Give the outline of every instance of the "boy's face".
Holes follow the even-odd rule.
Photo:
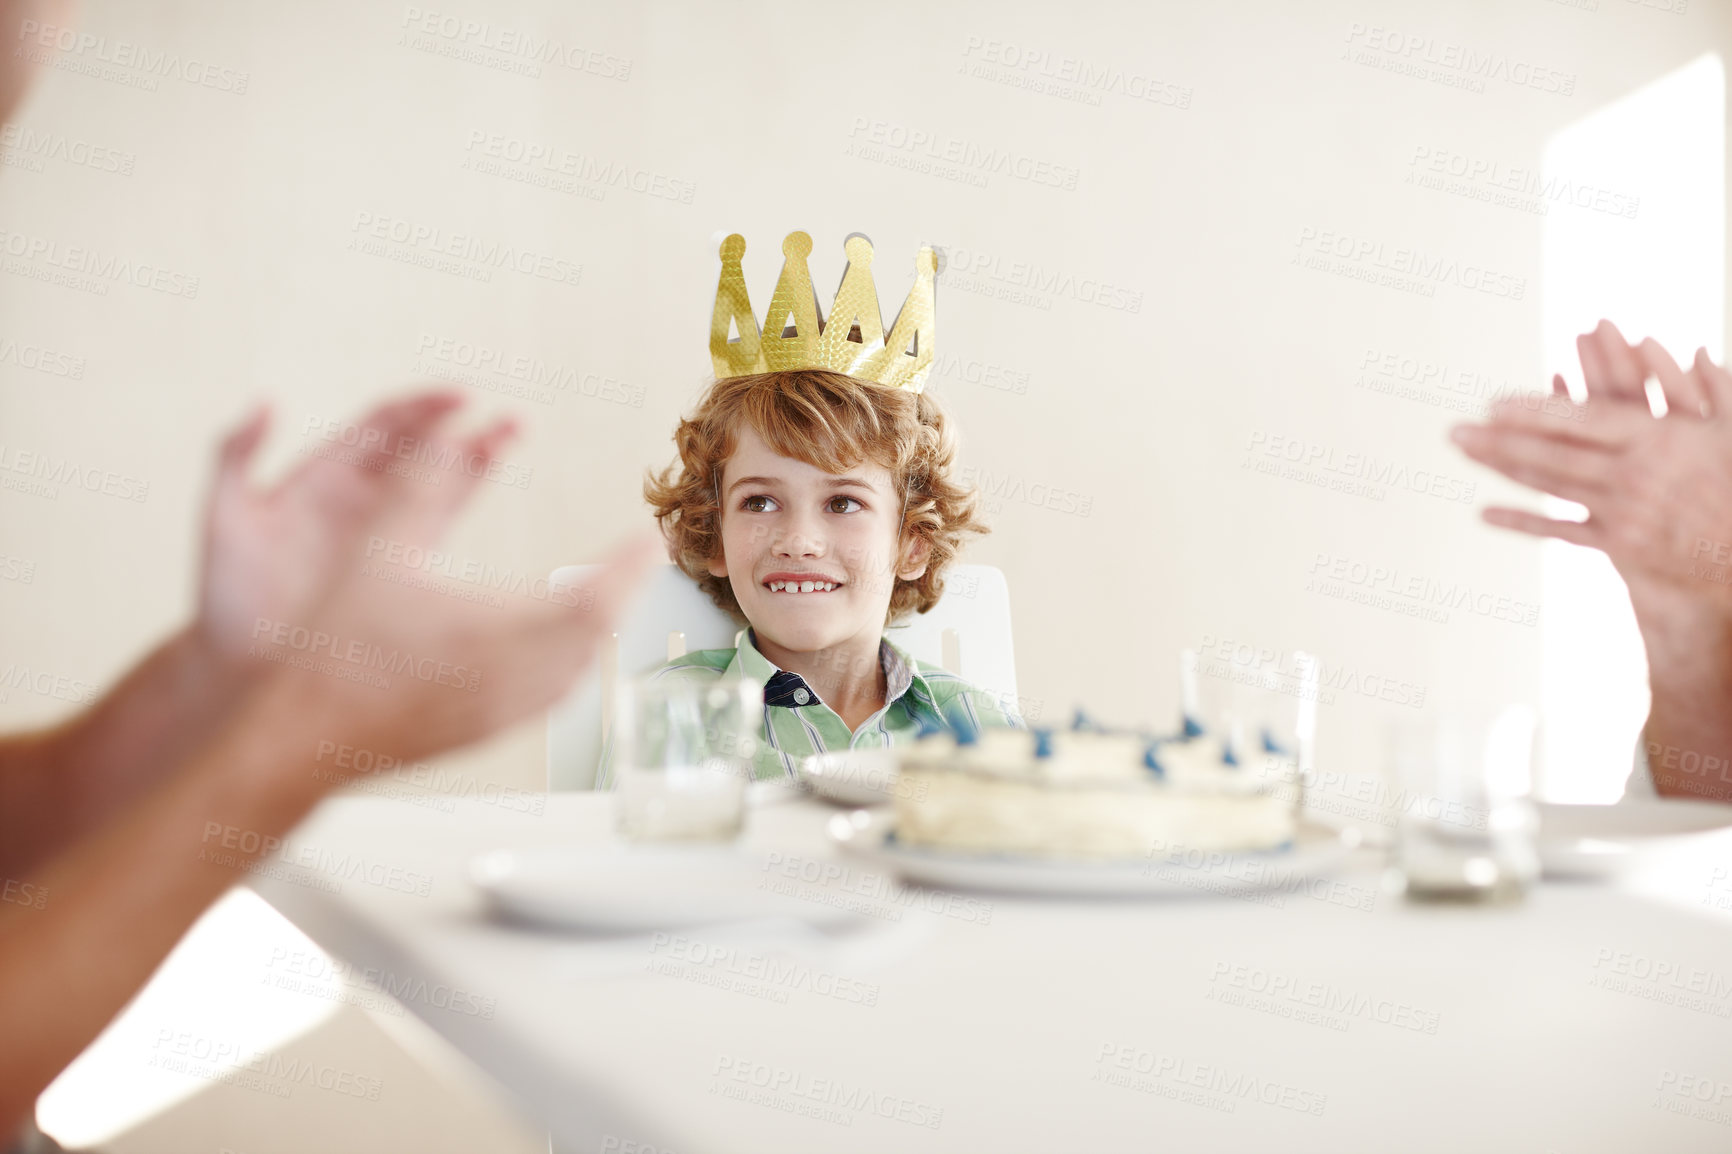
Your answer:
[[[866,461],[839,476],[775,453],[750,426],[741,430],[735,450],[725,463],[720,484],[722,556],[709,562],[712,575],[728,578],[735,597],[757,634],[789,650],[807,652],[825,649],[856,639],[871,641],[881,635],[896,577],[915,580],[925,572],[925,558],[903,557],[899,542],[903,510],[888,469]]]

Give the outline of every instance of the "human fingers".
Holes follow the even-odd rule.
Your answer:
[[[225,436],[219,447],[216,474],[212,493],[213,501],[244,491],[251,463],[270,423],[271,415],[268,403],[262,401],[242,423]]]
[[[1694,416],[1707,416],[1709,400],[1705,384],[1695,372],[1687,373],[1679,367],[1666,349],[1652,337],[1644,338],[1637,351],[1649,373],[1658,378],[1666,400],[1668,413],[1677,412]]]
[[[471,451],[491,459],[496,458],[499,450],[503,445],[516,437],[520,431],[520,427],[514,417],[506,416],[501,418],[486,430],[473,435],[469,440]]]
[[[498,419],[484,429],[462,439],[458,444],[464,464],[463,473],[471,487],[488,472],[488,467],[496,461],[504,447],[518,436],[520,428],[515,417],[507,416]]]
[[[426,422],[429,418],[450,412],[462,406],[465,398],[455,390],[429,389],[382,402],[356,422],[362,429],[371,429],[386,434]]]
[[[1515,429],[1554,436],[1572,441],[1609,448],[1619,447],[1655,428],[1655,421],[1645,398],[1602,397],[1578,404],[1561,397],[1531,394],[1499,400],[1489,408],[1487,427]]]
[[[245,420],[225,437],[219,449],[219,474],[244,473],[250,463],[270,424],[271,412],[268,402],[261,402]]]
[[[645,585],[651,569],[661,561],[662,545],[658,533],[637,533],[614,549],[592,579],[566,590],[541,636],[551,645],[574,660],[567,681],[590,663],[601,642],[612,632],[618,619]]]
[[[1587,394],[1590,398],[1603,395],[1608,395],[1614,391],[1610,379],[1610,370],[1600,349],[1596,329],[1576,335],[1575,342]]]
[[[489,691],[504,696],[513,711],[533,712],[561,698],[578,678],[592,667],[604,640],[616,629],[619,618],[643,587],[650,568],[658,562],[661,548],[655,534],[636,535],[614,550],[595,577],[547,603],[531,606],[514,614],[495,647]]]
[[[324,499],[333,493],[352,493],[355,479],[376,483],[389,477],[385,469],[404,444],[403,438],[417,439],[434,423],[461,406],[465,399],[455,392],[431,390],[381,403],[357,421],[329,426],[327,436],[348,452],[330,455],[314,454],[280,481],[271,494],[273,500],[297,493]]]
[[[551,598],[513,606],[503,615],[463,602],[453,603],[426,590],[394,585],[385,588],[357,579],[316,618],[325,635],[366,639],[383,651],[409,651],[435,658],[461,674],[460,683],[394,675],[384,692],[360,692],[349,681],[308,674],[329,715],[328,728],[341,732],[348,741],[406,758],[426,756],[472,743],[538,712],[563,696],[593,661],[660,549],[652,533],[630,539],[606,561],[598,574],[569,600]]]
[[[1601,438],[1590,434],[1586,427],[1590,405],[1576,403],[1558,394],[1527,393],[1502,397],[1487,408],[1485,428],[1514,429],[1580,441],[1596,442]]]
[[[464,403],[463,395],[449,390],[428,390],[383,402],[355,422],[340,425],[343,436],[354,436],[363,461],[387,459],[398,450],[400,438],[421,435]]]
[[[1711,415],[1732,415],[1732,375],[1723,367],[1712,361],[1705,347],[1699,347],[1693,362],[1693,370],[1702,381],[1707,391]]]
[[[1452,437],[1468,456],[1524,485],[1568,499],[1586,502],[1605,492],[1606,478],[1614,459],[1606,449],[1568,441],[1546,434],[1506,428],[1467,425],[1452,430]]]
[[[219,447],[216,472],[207,502],[206,517],[206,548],[208,553],[211,534],[215,532],[214,520],[228,508],[233,508],[245,498],[250,466],[269,426],[271,415],[268,403],[262,401],[247,418],[224,438]]]
[[[1592,548],[1602,548],[1598,527],[1591,520],[1582,522],[1548,518],[1527,511],[1504,507],[1490,507],[1482,511],[1482,517],[1488,524],[1535,536],[1559,539],[1574,544]]]
[[[595,576],[572,590],[573,596],[566,601],[570,611],[562,615],[565,633],[575,636],[600,635],[610,630],[614,623],[645,585],[651,569],[661,561],[663,545],[659,534],[652,530],[633,535],[612,550]]]
[[[427,442],[436,438],[439,426],[465,403],[462,395],[448,391],[425,391],[382,406],[363,420],[362,444],[364,451],[364,465],[378,476],[384,464],[407,453],[413,457]]]
[[[1644,395],[1643,386],[1644,374],[1639,362],[1619,331],[1609,320],[1602,320],[1592,332],[1577,336],[1577,346],[1589,399],[1599,396],[1631,398]]]
[[[414,544],[431,544],[440,538],[452,520],[470,500],[482,480],[494,474],[493,466],[501,450],[518,434],[516,418],[502,417],[481,431],[452,442],[436,436],[428,440],[422,457],[440,473],[437,485],[413,484],[401,486],[391,499],[385,502],[374,521],[389,524],[393,537]]]
[[[1622,395],[1633,397],[1646,395],[1645,384],[1647,376],[1647,369],[1637,351],[1610,320],[1602,320],[1595,330],[1595,336],[1616,390]]]

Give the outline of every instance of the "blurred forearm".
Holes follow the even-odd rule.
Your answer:
[[[1664,796],[1707,798],[1732,802],[1732,607],[1721,596],[1676,588],[1650,589],[1632,586],[1632,599],[1647,652],[1652,702],[1643,735],[1655,791]]]
[[[13,887],[14,901],[0,904],[0,1071],[0,1135],[12,1133],[25,1117],[36,1097],[132,997],[179,938],[206,907],[241,878],[234,863],[249,855],[224,853],[221,864],[200,853],[209,822],[258,834],[256,841],[282,836],[314,806],[324,787],[300,754],[284,753],[305,744],[294,739],[310,707],[291,682],[277,682],[261,690],[202,752],[123,815],[28,877],[27,888]]]
[[[0,740],[0,870],[16,874],[48,858],[149,789],[167,769],[193,754],[217,729],[258,679],[258,673],[219,660],[191,626],[166,640],[97,703],[54,729]]]

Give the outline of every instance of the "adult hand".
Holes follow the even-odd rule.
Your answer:
[[[1468,455],[1521,483],[1587,507],[1586,521],[1552,519],[1512,508],[1490,508],[1483,513],[1487,522],[1534,535],[1553,537],[1605,551],[1638,599],[1680,591],[1732,599],[1725,568],[1732,560],[1732,378],[1701,349],[1688,373],[1654,340],[1631,348],[1608,322],[1578,341],[1591,396],[1580,406],[1559,395],[1538,408],[1515,399],[1496,406],[1487,425],[1459,425],[1451,434]],[[1649,408],[1644,384],[1650,374],[1660,382],[1669,411],[1657,420]],[[1554,380],[1554,392],[1563,393],[1561,378]]]
[[[373,537],[416,543],[438,538],[493,463],[493,455],[514,430],[507,420],[465,438],[443,433],[442,424],[463,403],[455,394],[424,393],[381,406],[357,422],[326,426],[308,458],[268,491],[250,484],[246,474],[269,423],[264,411],[257,413],[223,443],[206,513],[197,615],[191,624],[156,648],[92,707],[50,731],[0,743],[0,864],[15,868],[45,859],[131,805],[233,720],[244,699],[258,689],[275,666],[248,658],[260,621],[304,624],[338,586],[358,573]]]
[[[76,756],[0,774],[0,784],[25,779],[44,788],[0,793],[0,873],[28,879],[54,898],[40,911],[0,903],[0,1131],[6,1134],[38,1094],[136,991],[202,909],[235,881],[235,868],[266,854],[345,774],[335,759],[320,756],[326,742],[370,750],[373,762],[420,759],[479,739],[548,705],[580,674],[659,548],[648,532],[620,550],[589,587],[498,607],[423,586],[418,572],[357,563],[374,536],[424,549],[435,544],[510,430],[506,424],[463,442],[460,454],[416,454],[413,475],[312,461],[267,495],[246,488],[243,469],[264,431],[257,417],[226,445],[210,518],[199,624],[239,668],[263,674],[204,719],[214,728],[191,742],[183,698],[208,701],[212,694],[162,688],[185,681],[168,657],[129,676],[133,691],[111,693],[110,719]],[[386,432],[373,459],[383,462],[403,435],[433,437],[452,399],[423,397],[377,411],[367,425]],[[212,827],[246,832],[235,859],[217,860],[203,852]],[[172,735],[156,738],[157,773],[138,772],[139,750],[165,721]],[[110,748],[122,781],[89,772],[91,748]],[[55,837],[18,840],[19,827],[50,827]]]
[[[514,432],[512,421],[502,419],[480,433],[456,440],[442,432],[442,423],[462,405],[462,398],[449,392],[426,392],[378,406],[358,422],[339,424],[333,439],[314,442],[314,453],[268,491],[250,484],[247,473],[269,425],[269,412],[263,407],[223,442],[206,512],[196,634],[214,656],[238,671],[249,668],[243,661],[257,620],[303,621],[339,580],[357,567],[367,541],[391,513],[412,513],[428,523],[407,528],[420,535],[437,535],[467,498],[482,471],[471,466],[489,460]],[[401,457],[461,463],[472,467],[431,470],[406,466]],[[436,475],[436,485],[415,477],[415,473]],[[406,494],[424,498],[405,502]]]
[[[519,595],[500,608],[400,582],[389,566],[377,566],[344,582],[304,626],[286,623],[255,641],[259,657],[284,666],[280,676],[294,685],[290,699],[302,718],[296,732],[309,759],[323,742],[366,750],[375,764],[390,759],[410,762],[472,743],[549,707],[591,665],[619,615],[661,553],[658,537],[645,531],[616,550],[589,584],[551,593],[543,600]]]
[[[1459,426],[1451,434],[1469,455],[1519,482],[1586,506],[1586,521],[1556,520],[1505,507],[1485,510],[1486,521],[1520,531],[1604,550],[1626,582],[1647,657],[1651,703],[1643,734],[1655,787],[1662,794],[1732,799],[1723,783],[1706,777],[1706,766],[1726,763],[1732,734],[1725,703],[1732,698],[1732,414],[1732,378],[1701,349],[1686,372],[1652,339],[1632,348],[1609,322],[1577,341],[1590,397],[1582,406],[1554,396],[1539,411],[1518,401],[1498,405],[1486,426]],[[1649,378],[1657,379],[1666,403],[1665,416],[1655,418],[1646,399]],[[1561,379],[1554,379],[1554,393],[1564,392]]]
[[[554,703],[592,662],[601,642],[661,549],[650,531],[619,549],[590,584],[560,591],[526,583],[526,593],[501,592],[505,605],[459,597],[418,570],[391,560],[437,547],[447,527],[512,430],[504,423],[460,442],[442,438],[437,427],[456,405],[451,397],[427,395],[382,408],[367,419],[382,435],[375,457],[389,460],[394,446],[410,438],[439,449],[415,454],[416,475],[405,476],[363,465],[311,461],[268,497],[254,497],[233,485],[220,489],[238,503],[226,525],[233,534],[212,551],[225,601],[223,627],[235,653],[248,653],[253,671],[276,670],[300,719],[308,757],[325,742],[368,750],[372,757],[412,761],[479,740]],[[237,434],[232,457],[245,460],[259,436],[251,425]],[[271,530],[293,534],[312,552],[304,563],[283,541],[270,539]],[[402,546],[360,562],[375,538]],[[247,576],[267,582],[256,594],[245,586]],[[271,564],[282,564],[290,573],[265,573]]]

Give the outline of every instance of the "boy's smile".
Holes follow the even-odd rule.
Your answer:
[[[775,452],[750,425],[740,429],[735,450],[725,463],[720,480],[722,556],[709,562],[711,574],[726,578],[766,657],[786,669],[790,655],[840,649],[869,654],[872,668],[897,577],[918,578],[925,563],[904,564],[897,573],[903,510],[889,470],[867,461],[839,475]],[[819,682],[832,679],[809,678],[823,695]]]
[[[769,575],[762,583],[773,593],[803,594],[832,592],[843,583],[820,574],[780,572]]]

